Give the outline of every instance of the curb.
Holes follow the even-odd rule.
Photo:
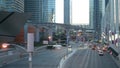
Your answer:
[[[46,44],[45,46],[41,46],[35,49],[34,51],[37,51],[38,50],[46,47]]]
[[[64,56],[61,60],[57,68],[63,68],[64,65],[66,60],[67,60],[78,50],[73,50],[75,51],[71,51],[73,52],[69,54]]]

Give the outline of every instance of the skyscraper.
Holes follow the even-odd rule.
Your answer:
[[[70,13],[71,9],[71,0],[64,0],[64,24],[70,24],[70,23],[71,11]]]
[[[55,22],[55,0],[42,0],[42,22]]]
[[[35,23],[42,22],[42,0],[25,0],[25,12],[28,12],[32,14],[31,18],[29,20]]]
[[[25,0],[25,12],[26,12],[32,13],[32,16],[30,20],[34,22],[35,23],[39,23],[52,22],[59,23],[63,23],[63,22],[67,24],[70,24],[70,16],[71,18],[70,11],[71,11],[70,6],[71,8],[70,4],[71,2],[70,1],[72,0]]]
[[[23,13],[24,11],[24,0],[0,0],[0,11],[4,11],[13,12],[18,12]]]
[[[105,0],[105,5],[106,7],[109,2],[109,0]]]
[[[50,22],[54,22],[55,14],[55,0],[25,0],[25,12],[28,12],[32,14],[32,16],[30,20],[34,22],[35,23],[39,23]]]
[[[93,23],[93,28],[95,31],[95,35],[94,33],[95,39],[100,40],[101,34],[101,21],[103,16],[105,12],[105,1],[101,0],[91,0],[93,1],[90,0],[90,6],[91,4],[90,9],[91,7],[90,12],[90,16],[92,16],[92,18],[90,20],[91,23]]]
[[[94,4],[94,0],[89,0],[90,5],[89,3],[90,6],[89,9],[90,7],[90,14],[89,19],[90,17],[89,21],[90,19],[89,24],[90,28],[93,29],[93,19],[94,21],[93,17],[93,13],[94,9],[93,11],[94,7],[93,9],[94,5],[93,2]]]

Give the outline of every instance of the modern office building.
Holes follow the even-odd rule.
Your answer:
[[[72,10],[71,5],[71,0],[64,0],[64,24],[70,24],[71,22],[70,23],[71,12],[71,8]]]
[[[94,21],[93,16],[93,11],[94,7],[93,9],[94,6],[93,2],[94,4],[94,0],[89,0],[89,3],[90,7],[88,8],[90,8],[89,12],[90,10],[89,19],[90,17],[89,22],[89,26],[92,30],[93,28],[93,19]]]
[[[119,5],[120,1],[120,0],[109,0],[106,6],[106,9],[105,14],[102,20],[102,24],[103,24],[102,28],[105,29],[102,31],[106,33],[105,34],[104,40],[105,38],[108,42],[110,47],[111,47],[111,50],[115,56],[116,54],[116,53],[119,54],[120,50],[119,51],[120,44],[119,46],[120,42],[119,39],[120,41],[120,22],[119,24],[120,18],[119,19],[120,15],[120,6],[119,8],[120,4]],[[117,55],[118,57],[119,59],[120,57],[120,55]]]
[[[25,12],[31,13],[32,15],[30,19],[29,18],[30,22],[36,23],[41,22],[42,22],[42,0],[27,0],[23,1],[25,2]]]
[[[65,1],[66,4],[66,8],[69,9],[69,2],[68,4],[69,0],[66,1],[66,0],[29,0],[25,0],[25,12],[28,12],[32,14],[32,16],[30,20],[34,23],[44,23],[48,22],[53,23],[64,23],[64,13],[65,11],[66,15],[65,14],[66,18],[65,16],[66,21],[70,22],[69,21],[68,18],[69,20],[69,15],[70,11],[68,10],[66,10],[64,11],[64,1]]]
[[[55,21],[55,0],[42,0],[42,22],[49,22],[54,23]]]
[[[110,10],[108,11],[108,5],[109,5],[109,2],[110,0],[105,0],[105,10],[104,10],[104,15],[102,16],[102,21],[101,21],[101,32],[107,34],[107,32],[106,31],[108,31],[109,28],[109,22],[108,21],[109,20],[107,16],[109,15],[110,12]],[[107,11],[108,13],[105,12]],[[107,25],[105,23],[107,23]],[[106,22],[105,22],[106,21]],[[107,26],[107,27],[106,26]]]
[[[12,12],[16,12],[23,13],[24,11],[24,0],[0,0],[0,11],[5,11]]]
[[[101,0],[90,0],[90,25],[92,26],[93,23],[93,29],[95,30],[94,37],[96,40],[100,40],[101,32],[101,24],[102,18],[105,12],[105,1]]]
[[[25,12],[28,12],[32,14],[32,16],[30,20],[34,23],[40,23],[51,22],[55,22],[55,0],[25,0]]]
[[[105,0],[105,6],[107,6],[110,0]]]

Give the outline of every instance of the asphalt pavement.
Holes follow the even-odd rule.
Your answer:
[[[119,68],[115,62],[110,55],[110,53],[109,55],[106,51],[104,54],[104,56],[99,56],[98,52],[96,50],[92,50],[92,49],[87,48],[85,49],[77,50],[76,53],[67,60],[66,61],[63,67],[64,68]]]
[[[33,61],[31,62],[28,61],[28,57],[25,58],[15,62],[8,64],[5,65],[1,67],[0,68],[57,68],[62,57],[63,57],[67,54],[67,50],[66,47],[62,47],[61,49],[55,49],[51,50],[47,49],[43,49],[39,51],[37,51],[37,54],[33,56]]]
[[[65,61],[63,65],[62,64],[62,68],[119,68],[111,56],[106,52],[105,51],[104,56],[99,56],[98,52],[95,50],[93,50],[89,48],[86,46],[78,46],[81,44],[77,43],[73,43],[72,46],[72,50],[76,50],[75,53],[66,60]],[[28,61],[28,56],[25,57],[27,58],[23,58],[14,62],[12,62],[8,64],[6,64],[1,67],[0,68],[56,68],[58,67],[60,62],[63,57],[66,57],[64,56],[68,54],[68,52],[67,47],[63,47],[60,49],[46,49],[45,47],[43,48],[37,49],[33,55],[33,61],[31,62]],[[9,59],[8,60],[12,58],[13,60],[15,57],[19,57],[16,55],[11,55],[5,59]]]

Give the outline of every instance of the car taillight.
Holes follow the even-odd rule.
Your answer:
[[[10,44],[4,43],[2,44],[2,48],[8,48],[8,45]]]

